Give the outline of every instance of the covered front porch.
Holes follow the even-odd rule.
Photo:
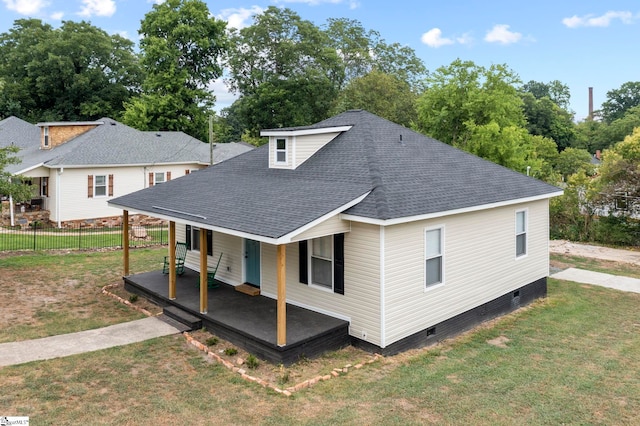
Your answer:
[[[324,352],[341,348],[350,344],[349,325],[347,321],[328,316],[289,304],[286,305],[286,345],[278,345],[277,301],[264,296],[250,296],[236,291],[233,286],[222,283],[216,288],[207,289],[207,313],[201,313],[200,273],[186,268],[185,273],[176,277],[175,298],[169,298],[169,276],[164,274],[159,270],[145,273],[129,275],[124,277],[126,289],[151,300],[163,307],[175,306],[202,320],[202,324],[207,330],[261,358],[274,363],[291,364],[304,357],[312,358]]]

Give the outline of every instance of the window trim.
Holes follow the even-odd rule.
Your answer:
[[[289,138],[285,137],[276,137],[274,143],[274,164],[283,165],[288,165],[288,154],[289,142]],[[284,154],[284,161],[279,161],[278,157],[279,152]],[[278,141],[284,141],[284,148],[278,148]]]
[[[187,250],[196,253],[200,253],[201,244],[200,241],[200,227],[190,225],[186,225],[185,230],[186,236]],[[207,256],[213,256],[213,231],[207,228]],[[194,241],[198,240],[198,248],[193,248]]]
[[[93,178],[93,198],[100,198],[107,197],[109,192],[108,191],[108,175],[95,175],[94,173]],[[99,177],[103,177],[104,179],[104,185],[98,185],[97,182],[97,178]],[[104,187],[104,194],[97,194],[97,191],[98,187]]]
[[[515,258],[520,259],[526,257],[528,254],[528,244],[529,240],[528,235],[528,209],[524,208],[515,211],[515,221],[514,228],[515,240],[514,238],[515,246]],[[518,253],[518,237],[524,234],[524,253]],[[524,230],[521,232],[519,232],[518,227],[518,215],[522,213],[524,216]]]
[[[158,184],[166,183],[167,181],[167,176],[166,172],[152,172],[154,173],[154,177],[153,184],[154,186]],[[162,181],[158,181],[158,175],[161,175],[162,177]]]
[[[424,276],[422,281],[424,286],[424,292],[439,287],[444,286],[446,281],[445,276],[445,225],[436,225],[424,229],[423,236],[424,245],[423,260]],[[427,281],[428,276],[427,265],[427,261],[436,258],[440,258],[440,281],[428,284]],[[440,231],[440,250],[438,255],[428,256],[427,234],[433,231]]]
[[[307,268],[308,274],[308,286],[321,290],[333,293],[335,292],[335,257],[334,248],[335,246],[334,235],[327,235],[325,236],[319,237],[307,240],[307,254],[308,252],[307,260],[308,264]],[[331,287],[325,286],[318,284],[313,281],[313,259],[314,257],[318,259],[330,262],[331,278]],[[329,238],[331,243],[330,250],[331,259],[318,256],[314,256],[313,251],[313,241],[321,238]]]

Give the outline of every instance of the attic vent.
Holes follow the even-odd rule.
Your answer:
[[[404,142],[403,141],[403,135],[401,134],[400,133],[399,138],[400,143]]]
[[[116,126],[116,122],[111,122],[109,123],[113,126]]]
[[[161,137],[161,134],[160,133],[156,133],[156,134],[157,137]]]

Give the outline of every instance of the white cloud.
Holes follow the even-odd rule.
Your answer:
[[[611,23],[612,20],[618,19],[625,24],[631,24],[634,19],[633,13],[626,11],[609,11],[600,16],[595,16],[592,14],[585,15],[580,17],[576,15],[563,19],[562,23],[569,28],[588,27],[608,27]]]
[[[64,12],[58,11],[60,12],[55,12],[50,15],[51,19],[56,20],[62,20],[62,19],[64,16]]]
[[[248,9],[246,8],[230,8],[221,10],[220,15],[217,16],[217,18],[222,20],[227,21],[229,28],[241,29],[249,25],[249,22],[252,17],[257,14],[261,14],[265,9],[255,5]]]
[[[522,33],[514,32],[509,30],[510,26],[505,24],[498,24],[488,31],[484,39],[485,41],[490,42],[495,42],[503,44],[511,44],[520,41],[522,37]]]
[[[41,12],[44,8],[50,4],[50,2],[46,0],[3,0],[8,10],[12,10],[22,15],[35,15]]]
[[[456,43],[451,39],[442,37],[442,31],[438,28],[433,28],[422,35],[421,38],[422,43],[426,44],[427,46],[437,48],[446,45],[450,45]]]
[[[99,16],[105,16],[109,17],[113,15],[116,10],[116,6],[114,0],[81,0],[83,4],[82,10],[77,14],[84,17]]]

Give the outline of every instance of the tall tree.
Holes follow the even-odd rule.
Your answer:
[[[152,10],[143,18],[139,32],[142,37],[140,44],[142,56],[141,62],[146,72],[142,95],[126,104],[126,110],[123,118],[124,122],[142,130],[179,130],[206,141],[207,129],[207,118],[216,99],[209,89],[211,83],[222,74],[221,58],[227,47],[227,42],[225,30],[226,23],[211,16],[206,4],[200,0],[168,0],[160,4],[154,4]]]
[[[627,110],[633,107],[640,105],[640,81],[634,82],[627,82],[621,85],[619,89],[611,90],[607,92],[607,100],[602,103],[602,117],[607,124],[623,117]]]
[[[529,92],[522,93],[523,109],[527,122],[527,130],[533,135],[540,135],[554,140],[560,150],[566,149],[575,138],[574,124],[572,115],[552,101],[548,96],[537,98]]]
[[[16,20],[11,31],[0,35],[0,79],[3,83],[0,115],[15,115],[31,121],[58,120],[87,120],[107,116],[118,117],[123,109],[123,102],[139,92],[141,77],[140,67],[133,51],[133,42],[118,35],[110,35],[86,22],[65,21],[57,30],[37,19]]]
[[[232,109],[233,113],[240,114],[239,121],[256,135],[260,128],[311,124],[327,117],[338,90],[344,72],[335,49],[331,48],[327,35],[312,23],[302,19],[293,10],[269,7],[261,14],[255,16],[253,25],[231,32],[232,48],[228,56],[229,76],[227,84],[242,96],[238,100],[240,107]]]
[[[359,21],[342,18],[337,19],[329,18],[324,30],[327,34],[332,47],[336,50],[342,62],[344,69],[344,80],[340,83],[341,88],[356,78],[363,77],[374,70],[385,73],[409,84],[410,88],[415,91],[419,90],[421,84],[427,73],[426,69],[422,61],[416,55],[414,50],[407,46],[403,46],[397,43],[388,44],[377,31],[365,29]]]
[[[531,80],[522,86],[523,92],[532,94],[537,99],[549,98],[553,102],[565,111],[569,111],[570,95],[570,91],[569,87],[558,80],[554,80],[548,83]]]
[[[334,112],[338,113],[351,109],[365,109],[373,113],[396,123],[409,127],[417,118],[416,104],[417,96],[412,92],[408,83],[395,76],[386,74],[376,69],[363,76],[352,79],[340,94]]]

